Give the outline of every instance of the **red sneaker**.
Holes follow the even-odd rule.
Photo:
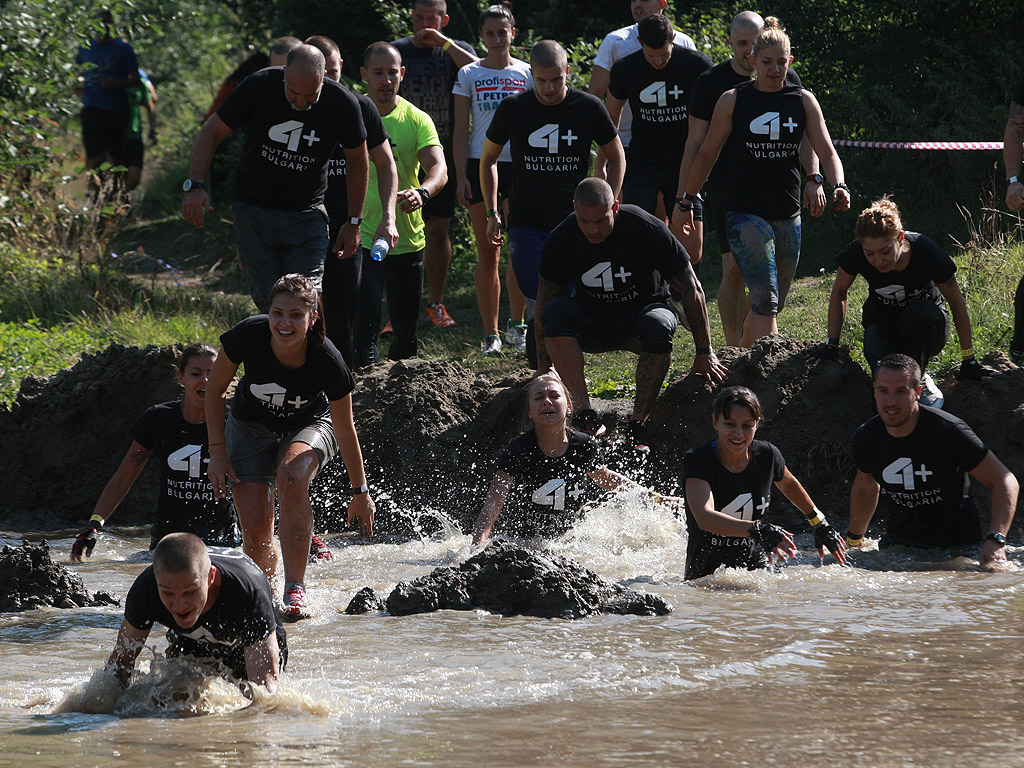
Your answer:
[[[426,308],[426,313],[434,327],[441,328],[453,326],[457,323],[447,311],[444,303],[438,303],[434,304],[428,304]]]
[[[333,560],[333,554],[327,545],[314,533],[311,539],[309,558],[310,562],[314,562],[318,560]]]

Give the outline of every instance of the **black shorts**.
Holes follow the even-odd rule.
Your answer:
[[[471,187],[471,193],[470,204],[483,202],[479,171],[480,160],[476,158],[467,158],[466,174]],[[511,189],[514,171],[512,162],[499,162],[497,166],[498,172],[498,197],[499,203],[508,197]]]
[[[424,219],[435,217],[440,218],[451,218],[454,214],[457,202],[457,177],[454,171],[454,161],[447,149],[444,153],[446,165],[449,170],[448,181],[442,189],[432,196],[422,209],[422,214]]]
[[[721,253],[731,253],[731,247],[728,241],[728,227],[725,204],[726,194],[726,182],[719,184],[708,184],[706,206],[709,210],[709,217],[716,236],[717,242]]]
[[[616,350],[624,350],[638,353],[663,354],[672,352],[672,339],[677,327],[677,316],[670,306],[664,303],[653,303],[638,309],[584,310],[576,299],[566,296],[559,296],[544,306],[543,317],[545,335],[551,337],[569,337],[576,338],[584,352],[598,353]]]
[[[83,143],[87,159],[101,158],[105,160],[109,157],[115,164],[121,164],[128,122],[128,112],[111,111],[92,107],[82,108],[81,118]]]
[[[126,139],[121,159],[121,164],[130,168],[135,167],[141,168],[143,166],[144,150],[144,144],[141,138]]]
[[[649,168],[631,165],[627,161],[627,165],[622,187],[622,202],[637,205],[653,215],[656,213],[659,193],[663,196],[666,214],[671,216],[678,186],[678,164],[666,163],[663,168]],[[700,198],[694,201],[693,216],[694,221],[703,221],[703,207]]]

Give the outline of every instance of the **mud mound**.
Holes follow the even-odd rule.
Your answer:
[[[38,544],[26,544],[20,547],[4,547],[0,552],[0,582],[5,586],[0,593],[0,612],[29,610],[44,606],[54,606],[60,608],[76,608],[85,606],[118,605],[118,601],[105,592],[98,592],[93,596],[89,595],[78,575],[64,566],[53,563],[48,542],[44,541]]]
[[[3,478],[4,497],[0,511],[0,525],[12,529],[53,529],[64,526],[75,527],[87,520],[98,497],[131,443],[130,428],[143,411],[153,404],[177,398],[180,390],[173,376],[173,364],[180,350],[174,347],[148,347],[144,349],[111,345],[104,352],[84,355],[75,366],[46,379],[27,377],[12,408],[0,404],[0,445],[4,445]],[[152,461],[118,509],[117,523],[149,523],[157,491],[158,472]]]
[[[387,599],[387,611],[396,616],[443,610],[467,610],[480,609],[504,615],[526,615],[544,618],[576,619],[595,614],[665,615],[671,611],[671,606],[658,595],[632,590],[601,577],[572,560],[519,548],[507,543],[495,543],[457,568],[443,567],[411,582],[399,582]]]

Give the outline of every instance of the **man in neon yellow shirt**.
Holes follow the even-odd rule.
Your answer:
[[[371,167],[362,228],[362,273],[353,336],[357,367],[378,363],[377,334],[380,324],[382,296],[386,288],[393,335],[388,357],[392,360],[414,357],[417,352],[417,322],[423,287],[425,235],[422,208],[432,195],[440,191],[447,182],[447,169],[435,125],[427,114],[399,96],[398,92],[405,72],[399,52],[390,43],[379,42],[369,45],[364,54],[361,76],[387,130],[398,171],[397,220],[399,241],[383,260],[375,262],[370,253],[374,236],[382,216],[381,202],[376,192],[376,169]],[[418,179],[421,166],[426,174],[422,182]]]

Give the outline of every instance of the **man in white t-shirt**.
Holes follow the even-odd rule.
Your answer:
[[[618,29],[606,35],[599,47],[595,60],[588,91],[603,100],[606,96],[613,64],[621,58],[641,50],[641,45],[638,39],[638,23],[652,14],[663,13],[667,5],[667,0],[630,0],[631,11],[635,24]],[[619,122],[619,137],[624,149],[629,146],[631,134],[632,113],[627,103],[622,110]],[[697,50],[692,38],[676,29],[674,43],[682,47]],[[599,151],[595,176],[604,178],[604,158]]]

